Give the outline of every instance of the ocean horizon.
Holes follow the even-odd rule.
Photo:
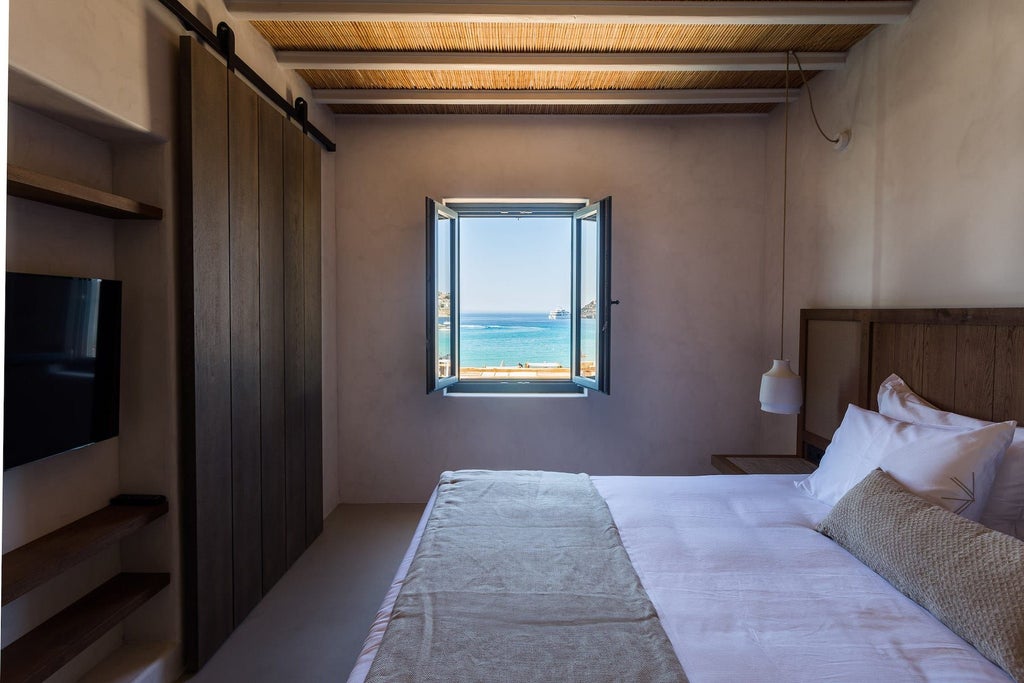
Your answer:
[[[569,319],[549,319],[549,311],[533,312],[464,312],[460,315],[460,367],[517,366],[523,364],[555,363],[570,368],[570,345],[571,323]],[[592,319],[582,319],[582,332],[584,349],[594,338],[596,321]],[[439,354],[442,358],[450,353],[450,335],[446,329],[439,332]]]

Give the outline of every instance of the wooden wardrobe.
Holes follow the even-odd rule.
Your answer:
[[[193,37],[182,36],[180,49],[181,339],[182,440],[183,622],[186,669],[198,670],[322,530],[320,147]]]

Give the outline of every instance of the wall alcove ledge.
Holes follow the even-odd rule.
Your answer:
[[[4,473],[3,549],[6,563],[53,534],[64,538],[42,572],[20,588],[18,596],[5,590],[3,613],[4,682],[14,673],[12,652],[56,632],[61,642],[60,667],[51,680],[176,680],[181,672],[181,629],[176,300],[174,146],[163,135],[154,134],[84,98],[12,65],[10,69],[9,112],[7,267],[9,271],[114,279],[122,281],[120,424],[118,437],[14,468]],[[107,509],[108,498],[121,492],[163,494],[167,507],[137,516]],[[101,543],[84,549],[66,538],[79,525],[89,526]],[[35,655],[29,651],[27,671],[40,671]],[[95,526],[96,516],[118,517]]]
[[[106,192],[84,185],[45,174],[8,163],[7,172],[9,195],[108,218],[121,219],[160,219],[163,215],[163,209],[124,196]]]

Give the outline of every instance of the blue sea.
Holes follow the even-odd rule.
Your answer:
[[[547,312],[535,313],[463,313],[460,322],[460,367],[515,366],[520,363],[557,363],[570,368],[570,319],[550,320]],[[590,348],[593,343],[596,321],[592,319],[583,319],[581,323],[582,342],[584,349]],[[438,346],[442,358],[449,353],[450,341],[448,331],[441,330]]]

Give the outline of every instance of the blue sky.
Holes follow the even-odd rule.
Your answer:
[[[546,312],[559,307],[568,308],[570,295],[571,218],[462,218],[460,222],[460,283],[461,309],[466,312]]]

